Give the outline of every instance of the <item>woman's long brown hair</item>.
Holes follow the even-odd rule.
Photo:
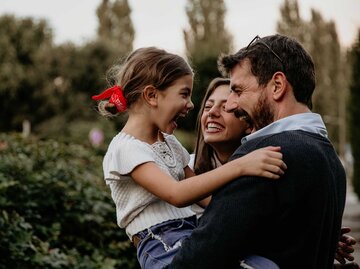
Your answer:
[[[207,89],[203,100],[201,106],[197,119],[196,127],[197,133],[197,138],[196,140],[195,151],[194,170],[195,174],[201,174],[214,169],[212,159],[214,155],[214,151],[212,147],[204,142],[203,134],[201,128],[201,117],[203,113],[206,102],[210,96],[215,90],[218,87],[222,85],[230,85],[230,80],[226,78],[214,78],[210,83]]]

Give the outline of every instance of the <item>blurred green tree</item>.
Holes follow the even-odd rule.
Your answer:
[[[64,138],[79,142],[78,138],[81,139],[80,132],[84,137],[94,126],[94,119],[96,119],[97,127],[106,128],[105,133],[113,134],[114,125],[118,127],[122,127],[122,121],[115,121],[110,124],[96,115],[95,110],[95,104],[90,97],[106,88],[109,83],[107,77],[107,70],[115,64],[119,64],[124,57],[131,51],[134,37],[134,30],[130,16],[131,10],[127,0],[121,0],[112,1],[103,0],[97,8],[98,26],[97,35],[96,39],[87,43],[82,46],[76,46],[72,44],[64,44],[54,48],[52,53],[44,54],[42,62],[45,66],[49,80],[47,87],[47,92],[51,95],[55,93],[62,95],[61,101],[53,99],[53,103],[57,108],[56,115],[47,121],[43,122],[36,130],[48,137],[59,137],[59,133]],[[48,128],[50,125],[55,127]]]
[[[303,20],[300,15],[297,0],[285,0],[280,9],[281,14],[281,18],[277,25],[277,30],[279,33],[294,37],[302,43],[312,56],[315,64],[317,85],[313,97],[313,111],[322,115],[328,130],[329,136],[341,157],[344,157],[345,145],[346,116],[343,108],[346,101],[347,84],[344,64],[347,64],[344,60],[345,55],[341,50],[340,44],[337,35],[335,23],[332,21],[327,22],[322,17],[320,13],[315,10],[311,10],[311,17],[310,21]]]
[[[34,124],[40,122],[53,114],[53,111],[45,111],[37,109],[43,106],[46,101],[43,90],[45,82],[41,71],[38,67],[39,61],[39,55],[45,50],[52,46],[52,32],[45,20],[37,20],[30,18],[24,18],[18,19],[11,15],[4,15],[0,17],[0,113],[1,117],[0,126],[0,131],[21,130],[23,121],[27,120]]]
[[[344,128],[346,126],[339,126],[340,116],[344,117],[342,122],[345,122],[345,115],[340,115],[340,110],[339,110],[341,102],[345,102],[345,100],[342,96],[347,88],[343,81],[341,81],[342,65],[342,59],[345,55],[342,54],[334,22],[328,22],[324,21],[320,13],[312,9],[312,18],[310,24],[310,33],[312,37],[310,45],[310,52],[313,57],[316,68],[316,74],[317,84],[313,99],[314,111],[319,113],[322,115],[328,130],[329,137],[334,144],[338,153],[341,153],[345,145],[342,145],[341,150],[339,143],[339,135],[340,127]]]
[[[308,31],[306,29],[307,25],[305,21],[301,18],[298,4],[297,0],[285,0],[283,4],[281,5],[280,9],[281,19],[277,23],[277,31],[282,34],[294,37],[303,44],[305,43]]]
[[[186,48],[186,54],[195,72],[195,78],[193,96],[193,100],[195,108],[190,113],[186,120],[180,123],[180,127],[190,131],[194,129],[197,116],[203,96],[210,81],[215,77],[220,76],[217,66],[217,59],[221,53],[227,54],[232,48],[232,44],[233,38],[225,26],[225,21],[226,7],[223,0],[216,0],[212,1],[202,0],[188,0],[186,7],[186,12],[188,19],[190,28],[183,31]]]
[[[102,0],[96,11],[99,23],[97,31],[98,39],[109,43],[116,47],[119,54],[124,54],[130,52],[132,48],[134,37],[134,29],[130,15],[131,15],[131,9],[128,3],[128,0],[118,0],[112,1],[106,0]]]
[[[111,65],[116,62],[116,58],[117,54],[115,48],[107,42],[99,40],[90,42],[80,47],[70,43],[57,46],[50,49],[42,54],[39,66],[43,70],[42,74],[47,82],[44,86],[44,92],[47,98],[47,104],[40,108],[38,108],[46,111],[53,110],[55,115],[43,121],[34,127],[34,131],[42,136],[73,141],[80,143],[84,140],[84,136],[80,141],[74,138],[79,137],[79,133],[86,137],[90,130],[94,125],[94,119],[98,119],[95,110],[95,103],[91,100],[91,96],[107,87],[106,72]],[[104,120],[99,119],[99,123]]]
[[[360,139],[359,141],[360,133],[360,105],[359,107],[360,99],[360,28],[358,31],[357,38],[351,50],[349,59],[351,60],[352,70],[351,68],[350,96],[348,105],[349,105],[350,118],[349,129],[351,146],[352,150],[353,160],[353,181],[354,191],[360,199]]]
[[[108,69],[115,64],[131,51],[134,37],[134,31],[130,16],[131,10],[126,0],[104,1],[99,5],[97,12],[99,20],[98,35],[96,39],[79,46],[69,43],[57,45],[53,45],[52,32],[45,20],[36,20],[32,18],[19,19],[9,15],[0,17],[0,78],[2,82],[0,86],[0,131],[20,131],[25,120],[29,121],[33,132],[41,135],[70,140],[78,135],[80,124],[84,129],[83,133],[87,134],[94,125],[95,111],[95,104],[90,97],[108,86],[106,75]],[[100,125],[104,125],[104,120],[100,120]]]

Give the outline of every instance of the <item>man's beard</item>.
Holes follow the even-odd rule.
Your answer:
[[[266,98],[266,97],[265,93],[262,93],[254,109],[253,114],[252,120],[255,130],[259,130],[264,127],[274,122],[274,112]]]
[[[270,124],[274,121],[274,114],[268,102],[264,93],[262,93],[257,103],[254,108],[253,117],[250,117],[250,116],[245,110],[237,108],[234,112],[235,117],[240,118],[241,118],[246,121],[249,125],[249,127],[253,128],[256,130],[258,130]]]

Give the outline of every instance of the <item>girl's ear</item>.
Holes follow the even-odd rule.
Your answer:
[[[157,106],[158,102],[158,92],[156,88],[151,85],[149,85],[145,87],[143,91],[143,97],[146,103],[150,105],[151,106]]]

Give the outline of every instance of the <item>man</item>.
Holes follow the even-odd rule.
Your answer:
[[[232,159],[240,157],[258,148],[269,146],[281,146],[284,160],[288,168],[280,180],[272,181],[254,177],[242,177],[224,187],[214,194],[211,202],[205,211],[200,221],[199,226],[183,244],[181,249],[171,264],[172,269],[207,268],[252,268],[239,266],[239,261],[252,254],[259,255],[273,261],[282,269],[319,269],[332,268],[337,243],[339,239],[342,216],[345,202],[346,184],[345,173],[334,149],[327,137],[326,129],[320,115],[311,112],[311,99],[315,86],[314,64],[310,56],[296,40],[280,35],[273,35],[263,38],[257,37],[245,48],[232,55],[223,57],[220,62],[221,69],[231,77],[231,93],[226,104],[226,109],[236,115],[249,117],[257,131],[246,137],[241,147],[233,154]]]

